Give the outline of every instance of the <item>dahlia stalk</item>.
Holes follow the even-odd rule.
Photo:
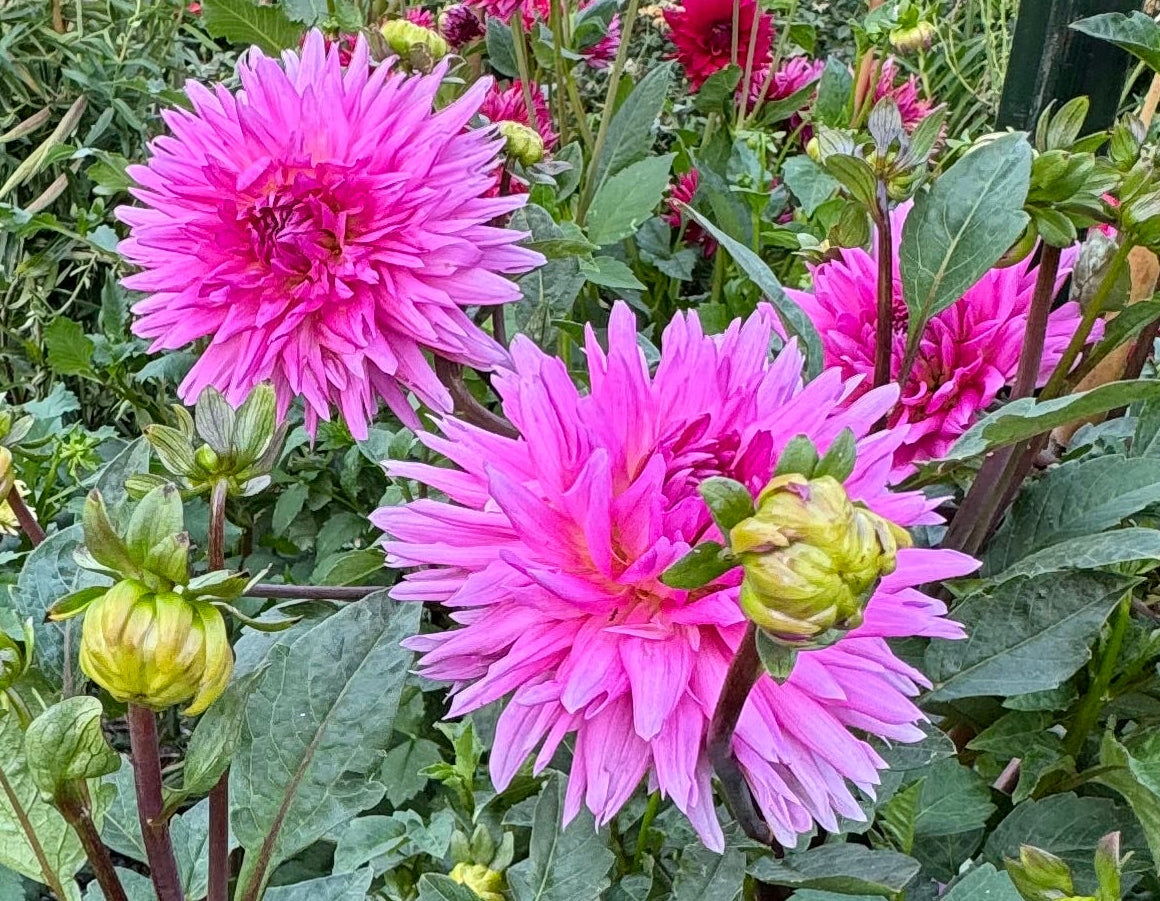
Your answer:
[[[392,476],[418,479],[446,497],[377,510],[371,520],[386,532],[387,564],[412,570],[392,592],[397,599],[442,604],[457,626],[408,640],[424,677],[451,684],[451,717],[504,700],[489,764],[493,782],[502,791],[531,755],[533,772],[542,771],[569,735],[574,745],[564,813],[567,822],[585,806],[607,824],[642,784],[673,800],[709,847],[723,850],[724,837],[714,803],[706,734],[747,625],[738,601],[742,574],[736,569],[696,591],[671,588],[660,577],[702,540],[723,540],[697,488],[708,476],[727,475],[755,494],[767,483],[786,444],[803,433],[823,452],[847,427],[857,438],[857,465],[844,485],[851,499],[903,526],[937,522],[932,503],[919,494],[887,491],[894,453],[906,438],[902,427],[870,432],[898,397],[891,386],[851,399],[858,385],[833,369],[806,385],[801,381],[802,355],[792,341],[772,362],[767,355],[775,317],[766,305],[719,336],[706,336],[695,313],[680,315],[668,326],[655,375],[638,347],[634,315],[622,302],[612,310],[606,351],[589,328],[586,343],[590,392],[581,394],[564,365],[521,336],[512,343],[513,369],[493,378],[517,437],[498,436],[448,416],[420,440],[453,463],[451,468],[404,461],[386,464]],[[774,840],[789,846],[815,823],[836,831],[839,817],[865,819],[854,789],[872,796],[885,763],[861,735],[918,741],[922,715],[911,699],[927,681],[895,656],[885,639],[900,636],[961,637],[942,604],[917,586],[971,572],[977,562],[954,552],[906,547],[867,603],[863,622],[830,647],[802,655],[785,684],[760,677],[739,714],[731,749]]]
[[[131,227],[119,250],[142,270],[124,281],[147,296],[134,306],[136,334],[152,339],[153,352],[176,349],[207,337],[210,343],[179,389],[183,398],[195,398],[211,384],[237,406],[258,382],[273,381],[280,419],[296,396],[303,398],[308,431],[337,410],[356,438],[363,438],[381,400],[408,426],[419,426],[408,393],[436,410],[449,411],[453,400],[425,357],[426,353],[484,370],[506,364],[505,349],[475,325],[462,307],[498,305],[519,299],[519,288],[503,276],[527,271],[542,263],[541,255],[515,245],[524,235],[491,224],[525,203],[522,196],[492,196],[503,142],[493,128],[467,129],[490,90],[490,79],[481,79],[445,109],[433,109],[447,66],[442,62],[428,75],[405,75],[386,63],[373,67],[361,36],[344,68],[338,46],[327,49],[321,32],[312,31],[298,54],[287,52],[279,62],[252,48],[239,65],[242,91],[187,84],[192,110],[170,109],[161,114],[171,133],[152,142],[149,163],[128,169],[140,207],[120,207],[117,215]]]

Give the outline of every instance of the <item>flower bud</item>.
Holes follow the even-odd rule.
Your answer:
[[[922,21],[910,28],[897,28],[891,31],[889,37],[892,46],[896,53],[909,54],[929,49],[932,45],[937,34],[936,30],[930,22]]]
[[[541,161],[544,156],[544,140],[537,131],[516,121],[504,120],[499,123],[498,130],[505,139],[507,153],[525,166],[531,166]]]
[[[85,610],[79,663],[86,674],[118,700],[159,711],[190,700],[186,715],[200,714],[224,691],[233,669],[233,658],[221,612],[209,603],[191,602],[172,592],[151,592],[143,583],[129,579],[117,583]]]
[[[438,27],[451,46],[458,49],[484,36],[486,32],[482,21],[469,5],[463,4],[455,4],[444,9],[440,14],[438,21]]]
[[[760,494],[755,515],[735,525],[730,532],[730,547],[745,569],[739,602],[747,617],[776,639],[805,643],[832,629],[852,629],[861,624],[864,608],[879,579],[895,569],[897,548],[911,545],[907,532],[880,516],[852,502],[841,483],[829,475],[810,480],[799,474],[776,476]]]
[[[1034,847],[1023,845],[1019,851],[1019,860],[1005,859],[1006,869],[1016,889],[1025,901],[1055,901],[1075,894],[1071,870],[1068,864],[1059,857]]]
[[[19,645],[5,633],[0,630],[0,692],[4,691],[10,687],[26,669],[24,654]]]
[[[808,157],[816,163],[821,163],[822,159],[819,139],[815,136],[810,138],[806,146],[806,153]]]
[[[503,901],[504,879],[502,874],[481,864],[471,864],[462,862],[455,865],[450,874],[450,878],[456,883],[467,886],[481,901]]]
[[[380,31],[389,48],[401,57],[410,58],[412,47],[421,47],[429,53],[432,60],[437,60],[447,55],[450,51],[447,41],[435,31],[404,19],[397,19],[384,22]]]
[[[220,463],[220,456],[208,445],[202,445],[195,451],[194,456],[195,463],[200,467],[208,474],[215,474]]]
[[[13,463],[11,452],[6,447],[0,446],[0,499],[6,499],[11,490],[13,489],[15,482]]]

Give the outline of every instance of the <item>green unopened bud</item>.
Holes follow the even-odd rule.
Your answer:
[[[391,50],[400,56],[410,58],[413,47],[421,47],[429,54],[432,60],[437,60],[447,55],[450,49],[445,39],[435,31],[404,19],[395,19],[384,23],[379,30]]]
[[[807,142],[806,149],[806,155],[816,163],[821,163],[822,159],[820,144],[818,137],[814,136]]]
[[[482,901],[504,901],[504,879],[502,874],[481,864],[471,864],[462,862],[455,865],[450,874],[450,878],[456,883],[466,886]]]
[[[208,445],[202,445],[194,453],[195,464],[208,474],[216,474],[221,461],[219,455]]]
[[[24,654],[18,643],[3,632],[0,632],[0,692],[4,691],[10,687],[26,669]]]
[[[1020,847],[1019,860],[1006,859],[1006,869],[1019,894],[1027,901],[1056,901],[1074,895],[1073,879],[1069,865],[1059,857],[1037,848],[1025,845]]]
[[[122,580],[88,607],[85,613],[80,653],[81,667],[90,678],[120,701],[160,710],[188,701],[187,716],[204,711],[226,689],[234,663],[222,614],[210,603],[190,602],[173,592],[154,592],[137,580]]]
[[[908,28],[897,28],[891,31],[889,37],[892,46],[896,53],[909,54],[929,49],[932,45],[937,34],[935,27],[929,22],[920,21],[916,26]]]
[[[897,548],[911,545],[907,532],[880,516],[853,503],[840,482],[829,475],[810,480],[799,474],[777,475],[760,494],[755,515],[734,526],[730,532],[731,549],[744,566],[745,574],[740,595],[741,608],[752,621],[776,639],[805,643],[832,629],[852,629],[861,624],[865,605],[881,577],[895,570]]]
[[[545,149],[543,139],[535,129],[517,122],[506,120],[499,123],[498,130],[505,139],[507,153],[525,166],[531,166],[543,160]]]
[[[6,447],[0,446],[0,500],[7,498],[15,483],[15,477],[11,452]]]

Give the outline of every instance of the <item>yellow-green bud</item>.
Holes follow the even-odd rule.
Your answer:
[[[10,451],[6,447],[0,446],[0,500],[6,499],[8,495],[13,488],[15,483],[15,479],[12,456]]]
[[[937,34],[936,30],[932,24],[922,20],[916,26],[909,28],[897,28],[891,31],[889,36],[892,47],[896,52],[906,54],[912,53],[930,48]]]
[[[507,153],[525,166],[531,166],[543,160],[545,149],[543,139],[535,129],[514,121],[504,120],[499,123],[498,130],[505,139]]]
[[[401,57],[409,58],[413,47],[422,47],[428,52],[433,60],[438,60],[447,55],[450,51],[447,41],[435,31],[404,19],[396,19],[385,22],[381,27],[380,31],[389,48]]]
[[[5,633],[0,630],[0,692],[6,691],[26,669],[24,655],[19,645]]]
[[[865,606],[879,579],[895,569],[897,548],[910,546],[909,535],[899,527],[851,501],[842,484],[831,476],[809,480],[798,473],[775,477],[760,494],[755,515],[737,524],[730,532],[730,545],[745,568],[739,603],[748,618],[772,636],[789,641],[809,641],[832,629],[852,629],[861,624]]]
[[[819,139],[815,136],[810,138],[806,145],[806,155],[816,163],[821,163],[822,159]]]
[[[450,874],[450,878],[455,882],[466,886],[482,901],[503,901],[504,879],[502,874],[481,864],[469,864],[464,861],[455,865]]]
[[[189,701],[186,715],[200,714],[224,691],[233,669],[233,657],[222,614],[209,603],[191,602],[172,592],[153,592],[142,583],[131,579],[119,582],[85,611],[79,662],[85,673],[118,700],[159,711]]]
[[[220,463],[220,459],[217,453],[208,445],[201,445],[194,453],[194,462],[206,472],[211,474],[216,473],[218,467]]]

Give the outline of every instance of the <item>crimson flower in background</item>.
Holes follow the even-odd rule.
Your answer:
[[[675,46],[675,56],[682,64],[695,91],[713,74],[729,65],[734,60],[734,0],[686,0],[683,6],[666,9],[663,14],[670,29],[670,37]],[[757,67],[766,67],[770,56],[774,33],[772,16],[759,10],[756,0],[741,0],[739,10],[739,27],[737,43],[739,64],[743,65],[748,53],[750,39],[756,29],[754,60]]]

